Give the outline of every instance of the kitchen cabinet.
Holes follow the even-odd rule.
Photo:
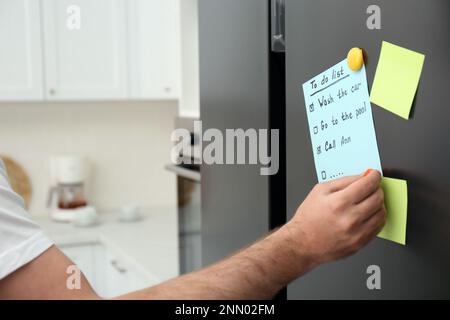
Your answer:
[[[111,252],[107,251],[105,256],[104,281],[104,292],[103,296],[108,298],[115,297],[146,288],[156,284],[155,282],[148,279],[142,275],[125,259],[119,257]]]
[[[180,64],[179,39],[179,0],[40,0],[1,0],[0,5],[0,34],[4,40],[0,44],[0,101],[42,101],[129,100],[157,100],[178,99],[179,93]],[[74,18],[79,23],[74,26]]]
[[[42,57],[39,2],[34,0],[2,0],[0,3],[0,39],[2,39],[0,46],[0,100],[43,100]]]
[[[127,89],[127,71],[126,8],[124,0],[43,0],[43,22],[45,39],[46,95],[48,100],[126,99],[128,94]],[[68,12],[68,8],[72,6],[79,8],[79,29],[69,27],[68,23],[72,17],[72,13]]]
[[[105,298],[109,298],[114,297],[145,288],[156,284],[155,279],[151,279],[140,271],[132,262],[99,243],[93,243],[91,244],[77,244],[61,246],[60,248],[66,256],[70,258],[78,267],[83,273],[97,294]]]
[[[98,265],[98,259],[96,262],[96,257],[98,252],[102,252],[100,250],[100,246],[96,244],[87,244],[83,245],[77,245],[71,246],[71,245],[60,247],[60,248],[65,255],[72,260],[72,261],[83,273],[93,288],[97,288],[102,285],[99,280],[99,276],[97,274],[96,265]]]
[[[130,33],[129,31],[130,47],[130,85],[131,97],[137,99],[154,99],[158,100],[177,99],[179,94],[180,63],[179,30],[179,0],[128,0],[129,9]]]

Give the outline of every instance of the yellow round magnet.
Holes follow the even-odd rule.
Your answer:
[[[361,48],[356,47],[351,49],[348,53],[347,58],[348,65],[351,70],[356,71],[360,70],[364,64],[363,51]]]

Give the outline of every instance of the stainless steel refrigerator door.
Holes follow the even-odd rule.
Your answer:
[[[200,79],[201,115],[204,131],[211,128],[218,129],[225,135],[225,129],[267,129],[269,121],[268,70],[269,31],[268,18],[268,2],[257,0],[199,0]],[[204,266],[224,257],[259,238],[268,231],[269,218],[268,199],[269,193],[267,176],[260,176],[260,165],[223,165],[219,164],[209,165],[203,164],[201,168],[202,182],[202,261]]]
[[[342,261],[322,266],[288,286],[289,299],[346,298],[450,298],[450,169],[450,152],[447,147],[450,135],[450,106],[448,101],[450,62],[450,2],[446,0],[396,0],[371,1],[363,0],[286,0],[287,88],[287,182],[288,214],[294,212],[299,204],[317,181],[314,166],[302,89],[302,83],[346,57],[348,50],[355,46],[364,48],[368,57],[366,62],[369,91],[377,65],[382,39],[425,54],[426,59],[411,119],[407,121],[375,105],[372,106],[381,160],[385,175],[406,179],[409,187],[407,246],[403,246],[381,239],[376,239],[360,252]],[[366,27],[367,9],[372,3],[381,7],[381,30],[370,30]],[[378,265],[381,269],[381,290],[368,290],[366,268],[371,265]]]

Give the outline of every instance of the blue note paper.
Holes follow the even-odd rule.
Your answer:
[[[350,70],[346,59],[304,83],[303,90],[318,181],[323,182],[336,179],[341,177],[360,174],[369,168],[375,169],[382,172],[368,91],[365,66],[356,72]]]

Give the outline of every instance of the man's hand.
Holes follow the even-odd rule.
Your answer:
[[[381,231],[386,221],[386,211],[384,205],[384,195],[380,186],[381,178],[380,173],[374,170],[369,170],[363,175],[359,176],[347,177],[334,181],[316,185],[298,209],[294,217],[285,227],[289,232],[294,242],[298,245],[299,255],[310,260],[313,266],[346,257],[354,253],[363,247]]]
[[[283,227],[243,250],[211,266],[171,280],[150,288],[128,294],[118,298],[125,299],[247,299],[270,298],[291,281],[309,271],[319,264],[341,258],[354,253],[378,234],[385,222],[386,216],[383,201],[383,193],[380,187],[380,174],[374,170],[365,175],[345,178],[316,186],[300,206],[294,218]],[[66,269],[71,263],[56,247],[52,247],[36,259],[4,279],[0,281],[0,298],[19,299],[97,299],[98,297],[83,277],[82,290],[69,290],[66,286]]]

